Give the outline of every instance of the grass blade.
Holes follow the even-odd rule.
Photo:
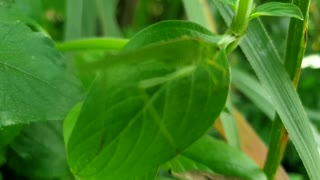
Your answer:
[[[66,40],[77,39],[81,37],[86,37],[94,35],[96,31],[96,21],[95,4],[90,1],[78,0],[67,0],[66,21],[65,34],[65,38]]]
[[[285,67],[289,75],[293,82],[293,84],[296,88],[298,85],[298,81],[300,76],[301,66],[306,46],[306,33],[308,18],[308,10],[310,5],[310,1],[305,1],[301,4],[300,1],[295,1],[293,2],[299,6],[303,10],[305,18],[306,17],[304,21],[297,20],[295,19],[291,19],[288,34],[286,51],[285,58]],[[272,130],[270,145],[270,149],[265,166],[265,171],[268,175],[270,179],[274,176],[275,172],[279,165],[282,159],[288,139],[288,133],[280,119],[278,115],[274,122]]]
[[[206,0],[183,0],[184,6],[188,19],[201,25],[215,32],[216,32],[216,28],[209,8],[208,3]],[[229,2],[231,1],[227,1],[225,2]]]
[[[270,95],[274,105],[290,136],[304,164],[311,179],[320,179],[320,159],[314,137],[311,130],[310,124],[299,98],[291,81],[285,69],[281,63],[281,59],[273,45],[260,20],[253,20],[250,24],[247,34],[240,44],[240,46],[257,75],[262,85]],[[231,24],[232,13],[231,9],[214,1],[227,24]]]
[[[275,110],[271,101],[268,95],[258,81],[249,75],[239,69],[235,68],[232,68],[231,74],[232,78],[232,84],[233,84],[247,97],[263,112],[271,119],[273,119],[275,115]]]
[[[117,23],[116,17],[118,0],[97,0],[96,2],[97,6],[97,10],[99,14],[99,21],[102,26],[103,35],[108,36],[116,37],[120,37],[122,33],[121,32],[119,27]]]

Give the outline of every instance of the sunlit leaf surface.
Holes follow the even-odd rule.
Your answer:
[[[228,93],[229,81],[229,69],[224,51],[219,49],[215,43],[206,42],[199,37],[204,36],[210,36],[201,32],[201,27],[192,23],[174,22],[166,22],[152,27],[137,35],[128,45],[124,52],[106,59],[106,65],[109,61],[114,62],[114,58],[118,58],[123,63],[117,63],[104,67],[97,78],[81,108],[75,108],[66,121],[65,132],[70,139],[66,139],[67,145],[68,162],[74,174],[85,179],[127,179],[131,177],[141,176],[177,155],[207,131],[211,126],[223,107]],[[151,32],[160,31],[154,39],[149,39]],[[199,33],[192,36],[188,32]],[[185,31],[176,31],[179,27]],[[156,38],[164,40],[157,42]]]

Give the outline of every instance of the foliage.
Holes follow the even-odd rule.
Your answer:
[[[319,73],[309,70],[303,71],[301,79],[307,78],[298,86],[302,61],[305,51],[309,54],[318,42],[311,40],[312,46],[306,43],[306,29],[310,20],[311,33],[315,18],[309,18],[309,8],[311,3],[311,17],[320,9],[319,4],[304,0],[296,0],[292,3],[248,0],[222,0],[218,1],[196,0],[171,1],[167,0],[98,0],[94,1],[74,0],[61,1],[35,0],[0,0],[0,83],[0,179],[82,179],[86,180],[159,179],[290,179],[280,163],[284,156],[285,169],[297,173],[289,177],[300,179],[307,175],[310,179],[320,179],[320,166],[319,145],[315,140],[319,141],[317,112],[313,110],[319,106],[316,82],[309,74]],[[270,149],[267,155],[267,148],[257,134],[266,141]],[[273,124],[272,130],[264,128],[266,123]],[[291,23],[283,27],[277,28],[289,19]],[[248,122],[244,120],[239,110],[248,117]],[[296,161],[304,164],[299,166],[292,166]],[[314,32],[310,40],[318,36]],[[289,135],[290,141],[285,153]],[[288,36],[281,40],[276,38]],[[312,98],[308,92],[313,92]]]

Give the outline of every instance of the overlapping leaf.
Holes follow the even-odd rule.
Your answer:
[[[68,111],[81,97],[81,87],[78,81],[67,69],[62,57],[54,48],[51,40],[39,33],[32,32],[28,27],[21,23],[0,23],[0,88],[0,127],[2,126],[41,120],[62,120]]]
[[[152,26],[135,36],[122,53],[118,55],[111,56],[103,62],[104,68],[99,74],[82,106],[74,109],[67,118],[65,130],[68,159],[69,164],[74,174],[84,179],[126,179],[144,175],[175,156],[181,152],[209,129],[215,119],[223,108],[228,93],[229,79],[229,69],[225,54],[216,43],[203,41],[202,36],[210,37],[210,33],[203,33],[203,28],[195,24],[186,22],[166,22]],[[156,31],[158,36],[154,36]]]
[[[262,180],[267,179],[265,175],[259,167],[248,157],[239,150],[227,145],[223,142],[206,135],[198,140],[184,151],[181,155],[166,163],[165,168],[171,169],[172,171],[177,172],[196,171],[210,173],[216,173],[231,177],[236,177],[244,179],[253,180]]]
[[[27,177],[36,178],[57,178],[64,177],[68,174],[69,170],[68,165],[66,159],[66,155],[62,135],[62,121],[49,121],[47,122],[35,122],[25,126],[21,133],[10,145],[7,155],[7,163],[10,168],[15,172],[19,174]]]

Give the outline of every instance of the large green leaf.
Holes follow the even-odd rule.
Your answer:
[[[41,0],[29,0],[9,1],[5,1],[1,0],[0,3],[0,19],[1,21],[6,20],[6,21],[21,20],[20,18],[24,19],[28,18],[32,19],[37,22],[38,22],[42,21],[41,16],[43,13],[42,3]]]
[[[305,112],[289,76],[281,61],[281,59],[268,35],[259,19],[258,19],[251,22],[245,38],[241,41],[240,46],[257,75],[262,85],[270,96],[274,106],[288,132],[290,137],[298,152],[306,168],[311,179],[320,179],[320,159],[319,154],[309,122]],[[215,2],[220,12],[227,23],[230,23],[232,19],[232,11],[225,6]]]
[[[10,168],[14,170],[15,172],[28,177],[37,178],[52,178],[63,177],[67,174],[69,170],[66,159],[66,155],[62,135],[62,121],[48,121],[46,122],[37,122],[26,125],[21,134],[10,144],[10,148],[8,150],[7,162]]]
[[[75,108],[66,121],[65,130],[68,161],[73,173],[84,179],[126,179],[143,175],[172,158],[181,152],[209,129],[223,107],[228,93],[229,81],[229,69],[224,51],[219,49],[216,44],[207,42],[201,39],[200,35],[210,37],[197,30],[201,26],[186,22],[165,22],[152,26],[149,30],[153,32],[159,32],[155,38],[150,38],[151,34],[147,29],[132,39],[123,53],[108,58],[105,63],[112,62],[119,62],[106,67],[98,76],[81,108]],[[189,30],[180,32],[178,27]]]
[[[72,73],[68,72],[63,58],[55,49],[51,40],[39,33],[32,32],[28,27],[21,23],[0,23],[0,83],[0,127],[2,126],[41,120],[62,120],[68,111],[81,97],[81,85]]]
[[[170,169],[175,172],[180,172],[193,171],[195,170],[210,173],[215,173],[222,174],[226,176],[232,176],[237,177],[248,180],[266,180],[267,178],[263,172],[252,160],[239,150],[209,136],[205,135],[185,150],[183,153],[172,160],[166,163],[164,167]]]

